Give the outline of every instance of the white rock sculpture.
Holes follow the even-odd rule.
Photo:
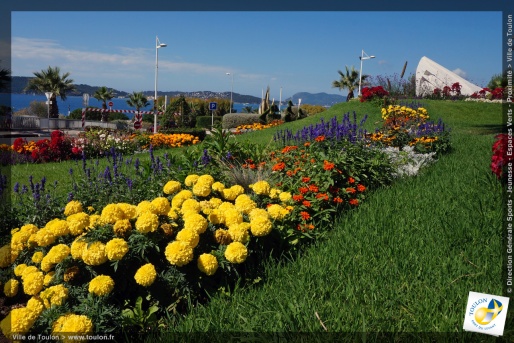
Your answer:
[[[420,96],[433,94],[433,90],[437,88],[442,89],[446,86],[450,87],[457,82],[462,86],[461,91],[461,95],[470,95],[481,90],[482,88],[466,80],[460,76],[435,62],[424,56],[421,59],[416,70],[416,95]]]

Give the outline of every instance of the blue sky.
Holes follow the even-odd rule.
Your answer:
[[[338,79],[337,70],[344,70],[345,66],[360,68],[359,58],[362,49],[369,55],[375,55],[375,59],[364,61],[363,72],[372,76],[400,74],[404,64],[408,60],[406,75],[413,74],[421,57],[425,56],[480,86],[485,86],[493,74],[501,73],[501,12],[239,12],[46,12],[14,11],[11,15],[11,67],[13,76],[28,76],[49,66],[59,66],[62,71],[70,72],[75,83],[109,87],[129,92],[155,89],[155,37],[168,46],[159,50],[159,66],[158,89],[162,91],[230,91],[233,77],[233,92],[259,97],[269,84],[272,98],[278,99],[281,86],[283,99],[302,91],[316,93],[347,94],[331,87],[332,81]],[[28,25],[40,22],[46,25]]]

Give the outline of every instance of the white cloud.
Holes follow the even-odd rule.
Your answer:
[[[452,72],[465,79],[467,78],[467,73],[463,70],[459,68],[458,68],[454,70],[452,70]]]

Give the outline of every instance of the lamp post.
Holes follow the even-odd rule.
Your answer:
[[[47,99],[47,115],[48,125],[48,129],[50,129],[50,123],[49,119],[50,111],[50,104],[53,102],[50,99],[52,98],[53,94],[52,92],[45,92],[45,95]]]
[[[157,91],[158,71],[158,49],[162,47],[166,47],[168,45],[160,42],[157,36],[156,37],[156,53],[155,74],[155,84],[154,105],[154,131],[153,129],[154,134],[157,133]]]
[[[371,59],[376,57],[374,56],[368,56],[362,49],[361,55],[359,58],[361,62],[360,69],[359,85],[359,89],[358,96],[361,96],[361,92],[362,74],[363,60],[366,60]]]
[[[233,90],[233,83],[234,79],[233,74],[232,74],[228,72],[227,71],[226,75],[230,75],[232,77],[231,90],[230,107],[230,113],[233,113],[231,112],[232,108],[232,104]]]

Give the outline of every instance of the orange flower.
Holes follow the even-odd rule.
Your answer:
[[[357,206],[359,203],[358,199],[352,199],[348,202],[352,205]]]
[[[281,162],[276,164],[272,167],[272,171],[279,171],[283,170],[286,166],[284,162]]]
[[[309,147],[311,143],[309,142],[305,142],[304,145],[305,147]]]
[[[304,199],[303,195],[299,194],[301,195],[293,195],[293,197],[292,197],[294,201],[298,201],[298,202],[303,200]]]
[[[286,173],[286,175],[290,177],[294,175],[295,174],[292,170],[288,170]]]
[[[307,193],[309,190],[309,188],[305,187],[300,187],[299,190],[300,193],[303,194]]]
[[[367,189],[366,188],[364,185],[360,184],[357,185],[357,189],[359,192],[363,192]]]
[[[309,186],[309,190],[315,193],[319,191],[319,190],[318,186],[317,186],[313,184],[312,184],[310,185]]]
[[[349,188],[346,188],[346,192],[352,194],[356,193],[356,192],[355,188],[351,187],[347,187]]]
[[[307,220],[310,219],[310,214],[308,212],[304,211],[303,211],[301,212],[300,213],[300,214],[303,220]]]
[[[281,152],[284,154],[290,152],[288,151],[296,150],[297,148],[297,146],[287,146],[283,148]]]
[[[339,197],[337,197],[332,200],[336,203],[342,203],[343,201],[343,199]]]
[[[324,160],[324,162],[323,169],[328,171],[333,169],[335,166],[335,164],[330,162],[326,160]]]
[[[328,201],[329,199],[328,195],[325,193],[320,193],[316,195],[316,198],[319,199],[323,200]]]
[[[355,179],[353,177],[349,177],[348,179],[348,183],[352,184],[355,183]]]
[[[316,162],[314,158],[313,157],[310,161],[311,163],[315,163]]]
[[[325,136],[323,135],[321,135],[315,138],[316,143],[317,142],[321,142],[325,140]]]
[[[305,200],[301,203],[306,207],[311,207],[311,205],[310,201],[306,200]]]
[[[302,182],[307,183],[312,179],[309,177],[302,177]]]

